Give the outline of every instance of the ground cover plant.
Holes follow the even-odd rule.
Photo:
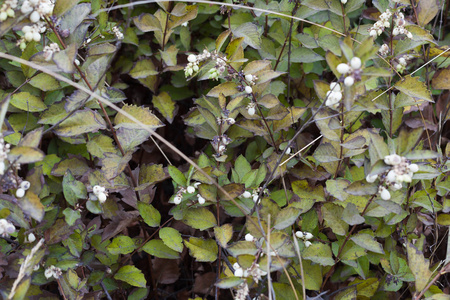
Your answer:
[[[3,299],[407,299],[450,299],[450,238],[450,180],[448,176],[450,85],[448,2],[432,0],[384,0],[224,1],[152,1],[6,0],[0,3],[0,119],[2,126],[0,141],[0,292]]]

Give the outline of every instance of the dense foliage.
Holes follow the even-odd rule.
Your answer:
[[[449,135],[450,81],[448,2],[433,0],[342,0],[186,2],[147,1],[7,0],[0,3],[0,97],[1,101],[0,174],[0,293],[4,299],[101,299],[340,299],[449,299],[450,241],[448,234],[450,223]]]

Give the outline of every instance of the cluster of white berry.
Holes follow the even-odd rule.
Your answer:
[[[174,198],[174,203],[177,205],[181,203],[183,196],[183,194],[187,193],[191,194],[195,193],[198,187],[201,183],[199,182],[195,182],[195,183],[191,185],[186,188],[182,187],[179,188],[179,190]],[[204,204],[206,200],[198,193],[197,195],[197,199],[200,205]]]
[[[40,21],[30,26],[26,25],[22,27],[22,32],[25,34],[17,41],[16,45],[19,46],[22,51],[25,50],[26,46],[26,42],[30,42],[32,41],[39,42],[41,38],[41,34],[45,32],[46,30],[45,23]]]
[[[312,243],[309,240],[313,238],[313,234],[308,232],[297,231],[295,234],[296,236],[304,241],[305,247],[307,247],[311,246]]]
[[[378,51],[382,56],[386,56],[389,52],[389,50],[390,50],[388,45],[387,44],[383,44],[379,49]]]
[[[14,9],[16,9],[18,5],[18,0],[5,0],[5,1],[1,7],[0,10],[0,22],[6,21],[5,20],[9,17],[13,18],[15,17],[15,13]]]
[[[337,108],[339,105],[339,103],[342,98],[342,93],[340,84],[335,82],[332,82],[330,85],[330,91],[327,92],[326,96],[327,96],[326,100],[325,105],[334,109],[338,109]]]
[[[251,194],[249,191],[246,191],[241,195],[245,198],[252,198],[255,203],[258,201],[259,197],[259,193],[261,192],[262,188],[263,187],[259,187],[255,189],[254,188]],[[266,194],[268,194],[268,190],[267,189],[263,192]]]
[[[62,275],[62,273],[61,269],[53,265],[51,266],[45,270],[44,274],[47,279],[48,279],[53,276],[56,280],[57,279]]]
[[[44,54],[43,55],[46,61],[50,61],[52,58],[54,53],[59,52],[60,50],[60,48],[58,44],[56,43],[52,43],[49,45],[45,46],[43,50]]]
[[[216,152],[216,156],[218,157],[222,156],[225,152],[226,150],[226,146],[232,142],[231,138],[230,138],[225,134],[221,135],[223,136],[214,136],[213,141],[212,139],[211,144]],[[232,121],[233,119],[232,123],[227,123],[230,124],[234,124],[234,119],[230,118]]]
[[[19,186],[19,187],[16,192],[16,196],[17,198],[21,198],[24,197],[26,190],[28,190],[29,189],[31,185],[29,181],[22,181]]]
[[[381,35],[385,28],[389,28],[390,24],[389,20],[392,16],[392,12],[388,9],[386,9],[386,11],[380,15],[379,19],[369,30],[369,35],[375,38],[380,35]]]
[[[356,80],[360,80],[361,78],[361,69],[362,63],[360,58],[358,57],[353,57],[350,61],[350,63],[342,63],[337,66],[337,72],[338,72],[343,75],[347,75],[344,80],[344,85],[349,87],[353,85],[355,81]]]
[[[120,29],[116,26],[115,25],[112,29],[113,32],[118,40],[120,40],[124,39],[124,36]]]
[[[7,158],[7,154],[9,153],[10,149],[10,144],[6,143],[5,142],[1,133],[0,135],[0,175],[4,175],[4,174],[6,167],[5,161]]]
[[[24,14],[30,14],[29,18],[31,22],[35,23],[39,21],[41,19],[45,19],[46,16],[50,16],[53,12],[54,5],[54,1],[50,0],[25,0],[22,4],[21,8],[21,12]]]
[[[235,297],[234,296],[234,300],[246,300],[249,294],[249,288],[247,282],[244,281],[244,282],[239,285],[238,285]]]
[[[233,268],[235,269],[234,274],[234,276],[239,277],[248,277],[250,276],[252,277],[257,284],[260,279],[261,281],[261,277],[267,275],[267,272],[264,271],[259,268],[259,264],[255,263],[249,268],[248,268],[244,270],[237,262],[233,264]]]
[[[12,223],[5,219],[0,219],[0,236],[7,237],[11,234],[15,232],[16,228],[15,227]]]
[[[404,72],[404,71],[406,68],[408,61],[412,59],[414,57],[411,55],[404,55],[398,59],[398,63],[396,67],[396,70],[400,73]]]
[[[392,154],[385,157],[384,162],[388,165],[392,166],[390,170],[386,171],[381,177],[384,181],[384,185],[380,184],[378,192],[383,200],[389,200],[391,197],[390,193],[385,185],[393,191],[399,190],[403,187],[402,182],[407,182],[408,183],[412,181],[413,173],[417,172],[419,168],[417,164],[411,163],[404,157],[402,157],[396,154]],[[375,174],[376,175],[370,175],[370,174],[366,176],[366,181],[371,183],[376,181],[379,176]]]
[[[190,54],[187,59],[188,63],[184,69],[186,77],[191,76],[196,72],[198,72],[199,68],[199,63],[205,60],[210,59],[215,60],[216,64],[215,67],[209,70],[209,78],[211,79],[218,80],[219,76],[225,71],[227,58],[225,56],[221,56],[217,51],[210,52],[205,49],[200,55]]]
[[[404,34],[410,39],[414,38],[413,37],[412,33],[410,32],[404,27],[406,23],[404,19],[404,17],[403,13],[400,12],[396,14],[395,25],[395,26],[392,33],[395,37],[396,36],[400,34]]]
[[[95,185],[93,188],[93,194],[91,194],[89,195],[89,199],[92,201],[97,201],[97,199],[100,203],[104,203],[107,199],[108,193],[106,190],[106,188],[98,185]]]

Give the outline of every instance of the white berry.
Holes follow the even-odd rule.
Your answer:
[[[20,198],[24,197],[25,193],[25,190],[21,188],[17,189],[16,193],[16,197],[19,198]]]
[[[248,86],[245,87],[245,92],[249,94],[253,93],[252,92],[252,87]]]
[[[353,85],[354,83],[354,78],[351,76],[349,76],[345,78],[344,81],[345,86],[349,87]]]
[[[352,58],[350,63],[352,68],[355,69],[359,69],[362,65],[361,59],[358,57],[354,57]]]
[[[336,69],[337,69],[337,71],[341,74],[345,74],[349,72],[350,70],[350,66],[348,64],[342,63],[338,65]]]

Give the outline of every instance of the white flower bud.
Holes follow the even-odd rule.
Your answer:
[[[253,81],[253,75],[249,74],[247,74],[246,76],[245,74],[245,79],[250,82]]]
[[[250,198],[252,196],[250,192],[246,191],[241,195],[245,198]]]
[[[381,30],[383,29],[378,29],[377,34],[380,35],[381,35],[383,31]]]
[[[178,196],[175,196],[174,199],[174,204],[176,204],[177,205],[181,203],[182,198]]]
[[[343,4],[346,4],[348,0],[341,0],[342,5]]]
[[[381,186],[381,190],[380,195],[383,200],[390,200],[391,196],[389,191],[386,188],[382,187]]]
[[[192,194],[193,193],[195,192],[195,188],[192,186],[188,186],[187,188],[187,192]]]
[[[354,78],[351,76],[349,76],[345,78],[344,81],[344,85],[348,87],[352,86],[354,83]]]
[[[304,236],[303,232],[302,231],[298,231],[294,234],[299,238],[303,238]]]
[[[248,86],[245,87],[245,92],[249,94],[250,94],[254,91],[252,91],[252,87]]]
[[[248,232],[245,236],[245,240],[250,242],[254,241],[254,237],[249,233]]]
[[[419,170],[419,166],[416,164],[410,164],[408,167],[410,171],[414,173],[418,171]]]
[[[304,243],[306,248],[310,247],[312,244],[310,241],[307,241]]]
[[[385,21],[383,25],[384,25],[385,28],[390,28],[390,22],[386,21]]]
[[[370,175],[370,174],[366,176],[366,180],[367,182],[372,183],[376,181],[378,177],[378,175],[377,174],[373,175]]]
[[[33,11],[30,16],[30,18],[29,16],[31,22],[35,23],[39,21],[40,20],[40,16],[38,11]]]
[[[402,159],[401,158],[400,156],[396,154],[391,154],[393,155],[389,155],[384,158],[384,162],[389,165],[396,165],[400,164]]]
[[[396,27],[392,30],[394,31],[392,32],[394,36],[396,36],[400,34],[400,31],[398,27]]]
[[[3,11],[1,12],[0,13],[0,20],[1,22],[5,21],[8,17],[8,16],[7,12]]]
[[[307,232],[304,237],[307,241],[308,240],[312,238],[313,238],[313,237],[312,233]]]
[[[358,57],[353,57],[350,62],[351,66],[353,69],[357,69],[361,68],[362,64],[361,59]]]
[[[20,198],[24,197],[25,193],[25,190],[21,188],[17,189],[16,193],[16,197],[19,198]]]
[[[195,72],[199,71],[199,69],[198,65],[194,65],[192,68],[193,71]]]
[[[402,58],[399,58],[399,63],[405,66],[406,66],[407,62],[406,64],[406,61],[404,57],[400,57]]]
[[[30,183],[29,181],[22,181],[20,185],[20,189],[21,188],[25,190],[28,190],[29,189],[31,184]]]
[[[394,183],[391,187],[391,188],[393,191],[400,190],[402,188],[402,184],[400,183]]]
[[[408,183],[412,181],[412,177],[408,174],[404,174],[403,176],[403,180],[401,180]]]
[[[250,116],[253,116],[255,113],[256,112],[255,107],[249,107],[247,111]]]
[[[51,268],[47,268],[44,273],[45,277],[48,279],[53,276],[53,270]]]
[[[373,29],[373,30],[370,31],[369,35],[375,38],[378,36],[377,31]]]
[[[337,71],[341,74],[345,74],[349,72],[350,70],[350,66],[348,64],[342,63],[338,65],[336,69],[337,69]]]
[[[406,35],[410,40],[411,38],[412,40],[413,36],[411,32],[407,32]]]

